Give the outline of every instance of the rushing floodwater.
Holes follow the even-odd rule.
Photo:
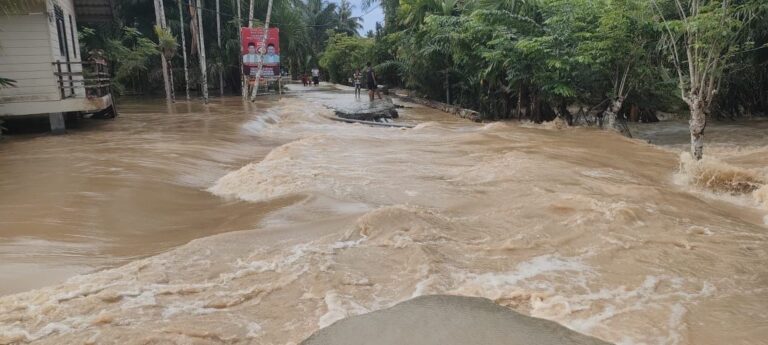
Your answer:
[[[215,101],[210,106],[177,104],[169,115],[163,102],[131,102],[121,106],[121,117],[114,121],[92,121],[64,136],[27,136],[8,138],[0,146],[0,294],[19,293],[0,297],[0,343],[151,343],[155,342],[296,344],[316,330],[345,317],[385,308],[420,294],[453,294],[484,297],[529,315],[552,320],[578,331],[621,344],[763,344],[768,337],[768,169],[768,121],[709,126],[705,162],[695,163],[681,153],[688,138],[682,122],[634,126],[635,133],[662,147],[600,131],[498,123],[472,124],[414,104],[400,111],[404,121],[419,123],[414,129],[376,128],[332,122],[323,117],[333,113],[322,106],[352,95],[320,92],[244,105],[238,97]],[[115,268],[66,279],[106,267]]]

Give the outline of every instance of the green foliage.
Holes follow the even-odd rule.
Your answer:
[[[153,2],[145,0],[115,1],[116,21],[97,27],[79,27],[82,55],[87,57],[90,50],[104,49],[118,77],[115,84],[121,92],[132,93],[160,92],[162,88],[162,75],[160,69],[160,51],[171,63],[176,88],[184,86],[180,49],[187,49],[190,83],[193,89],[201,77],[197,62],[196,37],[192,37],[191,8],[188,1],[181,0],[183,4],[184,32],[179,31],[181,27],[179,10],[177,1],[164,0],[166,19],[169,30],[156,31]],[[318,64],[320,54],[324,51],[328,38],[338,33],[356,37],[361,27],[361,18],[352,15],[353,7],[350,2],[337,3],[326,0],[292,0],[288,1],[274,1],[272,10],[271,25],[280,29],[280,50],[282,66],[295,76]],[[207,69],[210,78],[218,78],[219,73],[223,74],[226,87],[239,92],[241,67],[239,32],[241,27],[247,26],[248,13],[250,0],[220,0],[221,32],[221,49],[217,43],[215,0],[197,0],[202,6],[203,37],[206,43]],[[254,0],[254,25],[263,25],[267,7],[268,0]],[[134,33],[145,39],[157,39],[151,55],[146,49],[148,41],[137,41]],[[124,48],[131,50],[135,47],[136,51],[123,57]],[[185,35],[186,47],[181,46],[181,35]],[[238,22],[237,13],[238,2],[241,10],[241,17]],[[130,30],[132,34],[125,34],[125,30]]]
[[[159,55],[158,46],[135,28],[124,27],[120,30],[115,32],[98,31],[88,28],[81,28],[80,33],[81,41],[86,52],[99,46],[103,47],[106,57],[111,64],[112,72],[112,86],[118,94],[123,93],[128,88],[135,90],[144,90],[143,85],[147,84],[149,80],[147,73],[150,67],[151,57]],[[97,42],[101,44],[96,46]]]
[[[679,0],[653,0],[654,8],[659,18],[658,25],[665,34],[658,42],[659,50],[665,57],[661,64],[672,74],[676,74],[680,98],[686,102],[693,114],[698,113],[713,114],[721,118],[727,111],[731,116],[740,114],[742,108],[750,112],[765,112],[768,101],[764,95],[766,89],[765,68],[760,66],[759,54],[762,48],[755,45],[755,41],[765,42],[766,15],[768,8],[764,1],[749,0],[735,1],[694,0],[683,2]],[[752,78],[745,75],[745,71],[751,71]],[[742,88],[751,83],[750,89]]]
[[[360,37],[360,18],[353,16],[351,1],[293,0],[273,2],[272,24],[280,29],[281,64],[296,77],[319,63],[333,82],[346,82],[354,69],[371,60],[382,83],[410,88],[430,98],[479,110],[488,118],[527,117],[539,121],[558,114],[567,116],[565,105],[605,108],[606,99],[620,99],[648,110],[680,107],[679,85],[691,85],[691,74],[685,70],[678,74],[674,65],[687,66],[689,60],[684,49],[691,33],[697,38],[694,46],[701,53],[691,58],[695,65],[714,67],[719,85],[712,101],[719,113],[764,112],[768,105],[768,27],[768,4],[763,0],[738,0],[723,9],[721,0],[680,0],[685,5],[695,1],[703,4],[695,15],[688,13],[684,19],[674,0],[363,0],[363,11],[380,5],[386,17],[364,39]],[[184,6],[185,32],[180,31],[178,6],[164,6],[170,31],[155,33],[152,1],[142,0],[117,1],[117,22],[97,28],[80,30],[84,57],[93,49],[104,49],[110,59],[118,88],[127,92],[154,92],[162,90],[159,52],[172,60],[177,87],[183,85],[179,49],[187,48],[192,84],[200,77],[190,29],[188,6]],[[216,44],[214,0],[200,0],[204,8],[203,21],[210,75],[223,74],[227,85],[235,92],[240,86],[240,56],[239,27],[247,25],[249,0],[221,0],[222,48]],[[255,23],[263,22],[268,0],[255,0]],[[710,51],[716,52],[718,64],[706,62]],[[178,46],[180,35],[186,35],[186,47]],[[243,16],[239,22],[236,17],[238,2]],[[154,45],[148,38],[159,38]]]
[[[373,39],[348,36],[345,34],[335,34],[329,38],[325,50],[322,54],[319,62],[321,67],[326,70],[331,81],[337,83],[348,83],[348,79],[352,77],[356,69],[364,70],[366,63],[370,61],[370,53],[373,46]]]
[[[162,28],[156,25],[154,28],[155,33],[158,38],[157,48],[161,54],[163,54],[167,59],[171,59],[175,54],[178,47],[178,44],[175,37],[174,37],[169,28]]]
[[[7,87],[15,87],[15,80],[10,79],[6,78],[0,77],[0,88]]]
[[[386,35],[376,34],[371,58],[378,63],[379,74],[384,71],[392,75],[390,84],[401,84],[430,98],[449,102],[481,111],[487,118],[528,117],[537,121],[556,115],[569,116],[566,105],[577,104],[587,108],[606,107],[610,98],[652,110],[680,107],[680,100],[673,97],[675,86],[689,76],[670,72],[671,57],[658,48],[674,43],[681,50],[683,33],[694,30],[698,38],[697,48],[701,51],[720,51],[726,62],[715,68],[735,78],[725,78],[721,90],[741,90],[755,95],[751,104],[768,103],[758,99],[766,90],[768,49],[754,49],[768,42],[767,5],[761,0],[740,0],[729,9],[716,6],[722,2],[699,0],[707,3],[696,16],[689,16],[687,25],[675,14],[677,9],[672,0],[657,0],[662,12],[671,18],[668,22],[672,36],[658,23],[659,14],[652,2],[641,0],[475,0],[465,1],[427,0],[400,0],[398,9],[396,30],[388,30]],[[735,43],[723,50],[713,42],[727,38]],[[751,83],[743,82],[749,72],[762,76]]]

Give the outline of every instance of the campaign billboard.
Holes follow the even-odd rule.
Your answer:
[[[264,41],[264,31],[263,27],[253,28],[242,27],[241,30],[241,51],[243,66],[243,74],[255,77],[257,73],[260,53],[263,53],[264,59],[262,73],[262,77],[272,77],[280,75],[279,28],[268,28],[266,41]]]

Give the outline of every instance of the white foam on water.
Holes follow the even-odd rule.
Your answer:
[[[411,295],[411,299],[412,298],[418,297],[429,293],[428,292],[430,287],[434,282],[436,278],[437,277],[433,275],[429,275],[427,278],[422,280],[417,283],[413,292]]]
[[[73,331],[73,328],[63,322],[53,322],[47,324],[38,330],[32,333],[24,329],[12,326],[0,326],[0,340],[4,344],[13,344],[23,342],[30,342],[55,334],[64,334]]]
[[[327,312],[320,317],[318,321],[318,328],[324,328],[332,324],[337,321],[345,318],[351,316],[363,314],[369,312],[369,310],[353,301],[346,299],[337,292],[333,290],[326,292],[324,300],[326,306]]]
[[[342,249],[346,249],[360,246],[361,244],[367,240],[367,237],[360,237],[362,238],[356,240],[338,241],[333,243],[328,247],[331,249],[335,250]]]
[[[685,314],[686,316],[687,311],[683,305],[677,303],[672,306],[671,311],[668,322],[668,328],[670,332],[670,335],[667,342],[669,344],[680,344],[683,339],[682,330],[685,326],[684,319]]]
[[[202,305],[205,303],[198,301],[194,301],[192,302],[175,302],[168,306],[163,309],[162,316],[164,319],[168,319],[177,314],[182,313],[188,315],[198,315],[209,314],[217,311],[217,309],[211,308],[207,308]]]
[[[697,161],[687,152],[682,152],[680,156],[680,169],[674,176],[675,184],[694,188],[693,192],[701,194],[708,198],[721,200],[743,206],[768,209],[768,176],[761,170],[738,167],[709,156]]]
[[[153,306],[157,304],[155,297],[155,293],[152,291],[143,291],[138,295],[134,297],[129,297],[125,298],[122,304],[122,309],[138,308],[148,306]]]
[[[259,336],[263,331],[263,330],[262,326],[258,323],[254,322],[249,322],[246,326],[247,331],[246,337],[254,338]]]
[[[578,332],[593,334],[598,330],[611,333],[615,338],[622,339],[616,343],[629,344],[642,344],[649,339],[656,339],[650,343],[676,344],[682,342],[683,337],[681,329],[686,326],[683,317],[686,312],[684,304],[695,303],[702,298],[712,296],[717,290],[708,282],[699,282],[672,276],[646,276],[644,281],[634,289],[622,286],[611,289],[602,288],[598,291],[571,295],[567,297],[559,296],[558,301],[551,303],[552,296],[540,303],[534,303],[531,315],[557,321]],[[610,320],[618,316],[652,309],[657,313],[667,314],[667,327],[658,327],[646,334],[615,334],[610,325]],[[577,311],[598,311],[594,313],[587,313],[587,317],[580,316]],[[562,307],[553,309],[558,303],[564,304],[571,310],[566,310]],[[670,343],[669,339],[678,339]]]
[[[504,297],[506,293],[518,289],[521,282],[540,276],[551,274],[571,273],[582,274],[588,274],[592,272],[591,268],[577,259],[566,259],[552,255],[542,255],[521,263],[517,265],[513,271],[503,272],[491,272],[478,274],[474,273],[454,273],[453,276],[454,281],[462,282],[456,292],[461,293],[467,293],[471,295],[479,295],[494,300]]]

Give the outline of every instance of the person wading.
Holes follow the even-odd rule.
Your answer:
[[[378,95],[379,99],[382,99],[381,93],[377,90],[377,83],[373,69],[370,62],[366,63],[367,68],[366,73],[366,78],[369,97],[370,101],[374,101],[374,94]]]
[[[353,76],[353,81],[355,89],[355,98],[359,98],[361,94],[361,81],[362,75],[359,68],[357,68]]]

